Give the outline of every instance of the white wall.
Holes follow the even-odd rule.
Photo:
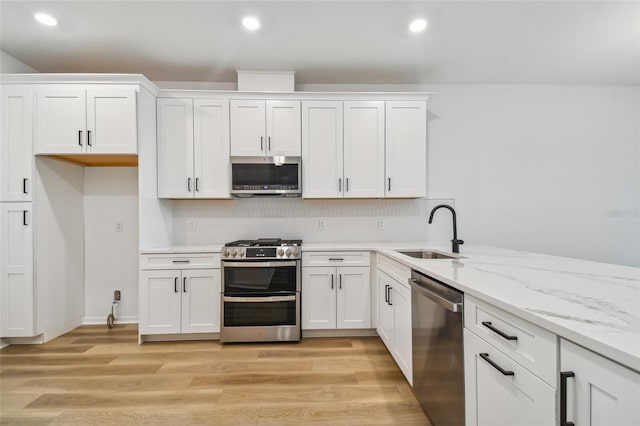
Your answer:
[[[0,74],[4,74],[33,73],[37,73],[38,71],[5,52],[0,50]]]
[[[48,340],[69,331],[82,323],[84,308],[84,217],[83,199],[84,171],[83,167],[44,157],[36,157],[34,204],[34,253],[37,313],[36,321],[38,333],[44,333],[44,339]]]
[[[460,223],[460,235],[468,240],[517,249],[636,266],[640,265],[640,87],[501,85],[440,85],[432,87],[436,93],[429,103],[428,146],[428,194],[433,197],[455,197]]]
[[[85,273],[84,323],[106,323],[106,317],[110,313],[115,289],[122,291],[122,300],[117,322],[137,322],[138,307],[138,169],[134,167],[86,167],[84,181]],[[122,231],[117,232],[116,223],[122,223]]]

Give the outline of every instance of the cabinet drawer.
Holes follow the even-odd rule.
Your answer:
[[[508,356],[468,330],[464,330],[464,353],[466,426],[506,425],[535,426],[555,424],[555,389]]]
[[[387,257],[378,254],[377,261],[377,265],[379,270],[381,270],[401,284],[406,287],[410,288],[408,281],[411,276],[411,268],[400,263]]]
[[[370,266],[370,253],[366,251],[364,252],[352,252],[347,251],[343,252],[303,252],[302,257],[302,266]]]
[[[557,340],[554,334],[522,319],[470,296],[466,294],[464,304],[465,314],[464,319],[465,327],[491,344],[554,387],[556,386],[557,358]]]
[[[221,257],[220,253],[199,253],[177,254],[173,253],[171,254],[147,254],[141,255],[140,269],[144,270],[163,269],[182,269],[205,268],[221,268]]]

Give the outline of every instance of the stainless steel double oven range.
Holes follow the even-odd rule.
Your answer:
[[[227,243],[222,250],[221,325],[220,342],[294,341],[299,341],[301,337],[300,317],[301,261],[301,240],[283,240],[274,238],[254,240],[241,240]]]

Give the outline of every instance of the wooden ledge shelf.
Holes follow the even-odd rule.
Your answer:
[[[129,155],[46,155],[46,157],[54,158],[85,166],[94,167],[138,167],[138,156],[134,153]]]

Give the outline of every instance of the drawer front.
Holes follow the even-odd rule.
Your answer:
[[[140,267],[142,270],[173,269],[216,268],[221,268],[221,257],[220,253],[187,253],[183,254],[149,254],[141,255]]]
[[[377,261],[377,265],[379,270],[381,270],[404,286],[410,288],[408,281],[411,276],[411,270],[409,267],[389,258],[378,254]]]
[[[496,348],[467,330],[464,330],[464,351],[466,426],[504,425],[535,426],[556,424],[555,389]]]
[[[491,344],[554,387],[556,387],[557,357],[557,338],[554,334],[535,325],[495,307],[465,294],[464,309],[464,317],[465,327]]]
[[[303,252],[302,257],[302,266],[370,266],[370,253],[366,251],[365,252],[347,251],[345,252]]]

